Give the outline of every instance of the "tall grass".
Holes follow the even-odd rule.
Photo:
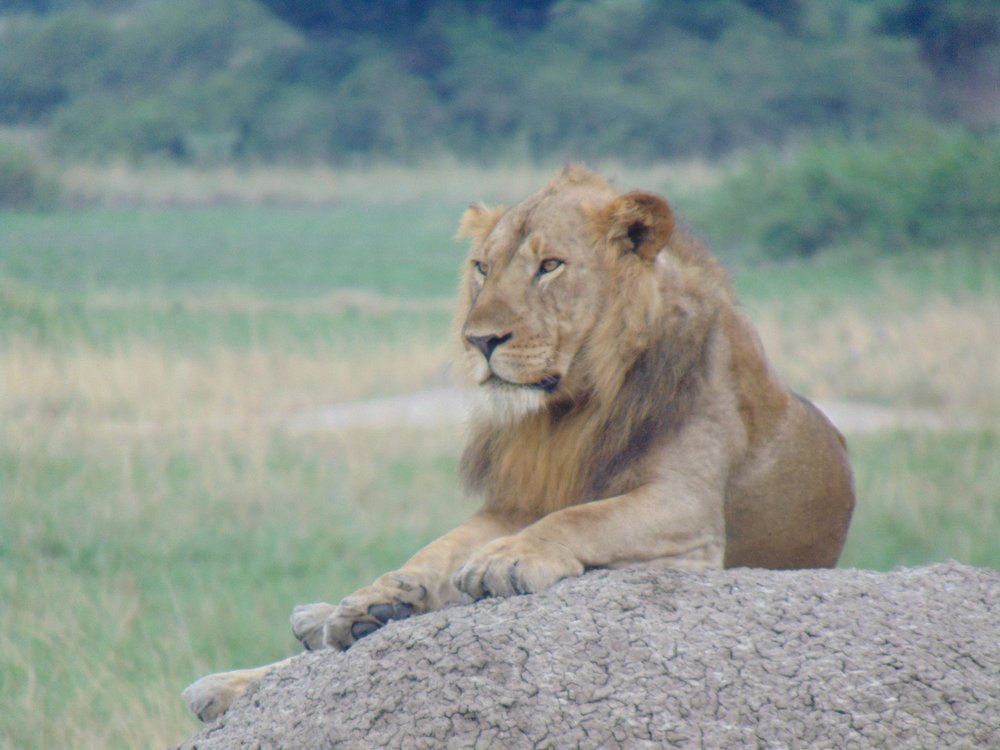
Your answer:
[[[219,347],[205,355],[123,338],[112,351],[83,344],[64,350],[18,340],[5,342],[0,355],[0,571],[4,612],[0,620],[0,692],[11,709],[0,716],[0,747],[165,747],[196,728],[178,699],[178,689],[204,671],[278,657],[295,649],[284,623],[293,604],[322,598],[337,599],[400,561],[471,510],[459,494],[453,471],[454,435],[434,433],[295,435],[283,428],[290,415],[337,400],[420,387],[424,376],[438,373],[444,355],[434,340],[401,338],[391,350],[377,346],[298,353]]]
[[[820,321],[812,321],[784,305],[760,311],[754,316],[770,356],[785,379],[797,389],[817,399],[841,399],[932,408],[944,414],[996,419],[1000,423],[1000,362],[995,347],[1000,331],[1000,296],[989,298],[954,300],[934,296],[915,310],[886,309],[875,315],[851,307],[826,316]]]
[[[10,709],[0,717],[0,747],[164,747],[196,729],[179,700],[178,690],[202,672],[280,657],[296,649],[284,623],[294,603],[325,598],[335,600],[400,562],[411,552],[453,524],[468,508],[458,496],[451,465],[452,449],[447,440],[429,434],[370,437],[362,434],[299,441],[247,419],[229,429],[195,424],[161,433],[79,429],[81,421],[66,417],[34,434],[4,434],[0,460],[4,493],[2,592],[5,604],[0,633],[0,688]]]

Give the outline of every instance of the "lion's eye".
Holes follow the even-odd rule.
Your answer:
[[[542,260],[538,270],[538,274],[541,275],[552,273],[564,264],[564,262],[560,260],[552,258]]]
[[[488,273],[488,267],[483,263],[479,261],[473,261],[473,265],[476,273],[485,278]]]

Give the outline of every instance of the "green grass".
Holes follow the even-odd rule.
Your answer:
[[[180,741],[199,726],[180,702],[179,690],[203,673],[265,662],[296,651],[286,620],[294,604],[337,599],[397,564],[473,510],[458,488],[455,468],[460,447],[457,430],[292,435],[282,426],[289,415],[337,400],[416,388],[442,367],[447,354],[448,306],[433,301],[451,295],[463,249],[450,238],[461,207],[426,202],[371,208],[106,211],[0,215],[0,671],[0,750],[40,747],[163,747]],[[976,380],[934,349],[967,335],[973,322],[994,311],[1000,287],[1000,260],[970,251],[882,261],[846,251],[790,264],[736,264],[736,286],[767,338],[791,330],[774,348],[779,365],[806,394],[933,404],[952,394],[974,415],[988,414],[1000,384],[985,366]],[[1000,430],[984,427],[963,431],[849,436],[860,501],[842,564],[880,569],[947,559],[1000,568],[993,532],[1000,520]],[[841,333],[864,335],[889,331],[857,356]],[[382,295],[366,303],[339,299],[336,292],[360,288]],[[830,367],[809,349],[823,330],[820,349],[844,350]],[[417,297],[427,304],[400,308],[396,300]],[[939,332],[928,329],[943,314],[953,315]],[[906,353],[927,350],[928,367]],[[882,353],[876,369],[864,371],[864,362]]]
[[[98,291],[148,295],[169,301],[241,289],[276,299],[319,297],[335,289],[365,289],[387,296],[446,297],[453,294],[465,245],[451,239],[463,206],[428,202],[374,207],[365,201],[329,209],[232,208],[62,211],[42,214],[0,213],[0,278],[74,301]],[[890,278],[917,294],[997,293],[1000,283],[1000,264],[992,250],[971,250],[882,259],[868,249],[856,248],[797,263],[743,263],[738,253],[723,254],[734,269],[737,289],[747,301],[818,298],[825,305],[868,299],[880,302],[884,287],[880,282]]]
[[[0,214],[0,338],[20,337],[53,345],[84,343],[109,348],[133,338],[166,346],[196,350],[223,346],[277,346],[307,349],[318,342],[354,350],[363,342],[389,341],[447,328],[448,304],[400,310],[388,305],[376,311],[328,298],[333,291],[358,289],[393,298],[441,300],[453,295],[464,249],[450,237],[462,207],[396,206],[377,212],[369,205],[324,210],[232,209],[58,212],[49,214]]]
[[[851,438],[850,447],[857,483],[858,503],[841,566],[888,570],[898,566],[956,559],[963,563],[1000,569],[1000,552],[990,531],[1000,525],[1000,432],[994,430],[945,433],[896,433]]]
[[[0,461],[0,486],[5,487],[0,542],[0,589],[5,605],[0,627],[0,692],[11,709],[0,716],[0,747],[155,747],[178,741],[198,727],[179,702],[178,690],[203,672],[275,659],[297,650],[286,623],[293,605],[324,598],[336,600],[396,565],[472,510],[458,495],[452,441],[429,436],[288,439],[275,434],[252,439],[234,432],[206,442],[169,438],[136,442],[114,440],[54,450],[38,449],[26,467],[17,445],[7,440]],[[134,717],[137,696],[143,701],[139,724]]]
[[[921,305],[930,297],[951,299],[979,296],[1000,297],[1000,255],[991,251],[959,248],[943,252],[927,252],[914,257],[880,256],[869,247],[855,247],[831,251],[813,259],[787,263],[751,261],[743,264],[738,256],[724,255],[733,271],[734,284],[741,299],[751,307],[778,305],[815,318],[831,315],[848,306],[876,315],[897,309],[904,300],[914,305]]]
[[[463,206],[427,204],[384,207],[359,202],[329,209],[211,208],[195,210],[90,211],[37,214],[0,213],[0,278],[14,279],[45,290],[72,295],[99,290],[139,291],[164,294],[209,293],[220,286],[249,288],[278,297],[319,296],[334,288],[362,288],[394,296],[436,297],[453,293],[464,248],[452,239]]]

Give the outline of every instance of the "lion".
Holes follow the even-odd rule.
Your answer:
[[[678,225],[668,201],[651,192],[618,193],[606,179],[579,166],[569,166],[534,195],[510,209],[472,205],[460,220],[459,237],[472,241],[460,288],[454,333],[467,383],[488,397],[475,413],[460,466],[465,486],[482,498],[482,508],[463,524],[415,554],[407,563],[335,604],[296,607],[291,619],[294,633],[307,649],[346,648],[389,623],[460,601],[534,593],[593,568],[650,565],[695,569],[747,566],[783,569],[835,566],[842,549],[854,505],[854,486],[844,438],[816,407],[787,388],[772,371],[752,323],[739,308],[726,271],[699,240]],[[212,720],[275,665],[207,676],[184,691],[190,708],[203,720]]]

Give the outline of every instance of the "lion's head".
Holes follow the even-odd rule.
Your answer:
[[[670,263],[659,256],[674,234],[674,212],[663,198],[647,192],[618,193],[606,180],[580,167],[567,167],[536,195],[509,209],[472,205],[462,218],[458,236],[470,239],[472,245],[464,273],[458,320],[466,370],[473,383],[483,386],[506,402],[539,409],[554,402],[571,400],[602,387],[601,374],[619,374],[633,354],[647,345],[649,324],[663,314],[662,287]]]

